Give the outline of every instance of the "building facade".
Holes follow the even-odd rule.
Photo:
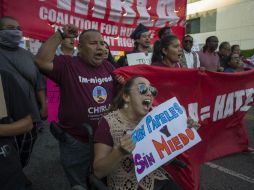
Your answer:
[[[254,48],[254,0],[188,0],[187,8],[187,12],[186,33],[192,35],[201,48],[205,42],[205,39],[209,36],[214,35],[218,36],[219,42],[225,41],[229,41],[231,45],[235,44],[239,44],[242,50]]]

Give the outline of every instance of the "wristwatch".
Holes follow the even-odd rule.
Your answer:
[[[66,34],[64,33],[63,28],[58,28],[57,30],[61,36],[62,39],[65,39],[66,38]]]

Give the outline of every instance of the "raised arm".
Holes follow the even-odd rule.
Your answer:
[[[77,37],[78,33],[78,30],[76,26],[72,25],[65,25],[62,30],[63,31],[59,30],[54,34],[43,44],[42,45],[37,54],[35,58],[35,63],[38,67],[43,73],[48,73],[52,71],[53,69],[53,61],[55,54],[55,52],[57,48],[60,44],[64,38],[73,37]]]

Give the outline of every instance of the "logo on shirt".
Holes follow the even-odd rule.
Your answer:
[[[94,100],[98,103],[104,103],[106,101],[107,97],[107,91],[105,90],[106,89],[100,86],[96,86],[93,90],[93,96]]]

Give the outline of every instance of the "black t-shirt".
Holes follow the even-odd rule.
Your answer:
[[[1,190],[19,190],[25,186],[26,179],[24,174],[22,168],[17,151],[14,146],[13,137],[0,137],[0,178]],[[13,122],[11,121],[16,121],[25,117],[30,114],[28,106],[28,101],[24,93],[21,88],[18,84],[16,80],[12,76],[12,75],[7,72],[0,70],[0,74],[3,87],[4,94],[7,111],[8,116],[4,118],[0,119],[0,124],[7,124]]]

